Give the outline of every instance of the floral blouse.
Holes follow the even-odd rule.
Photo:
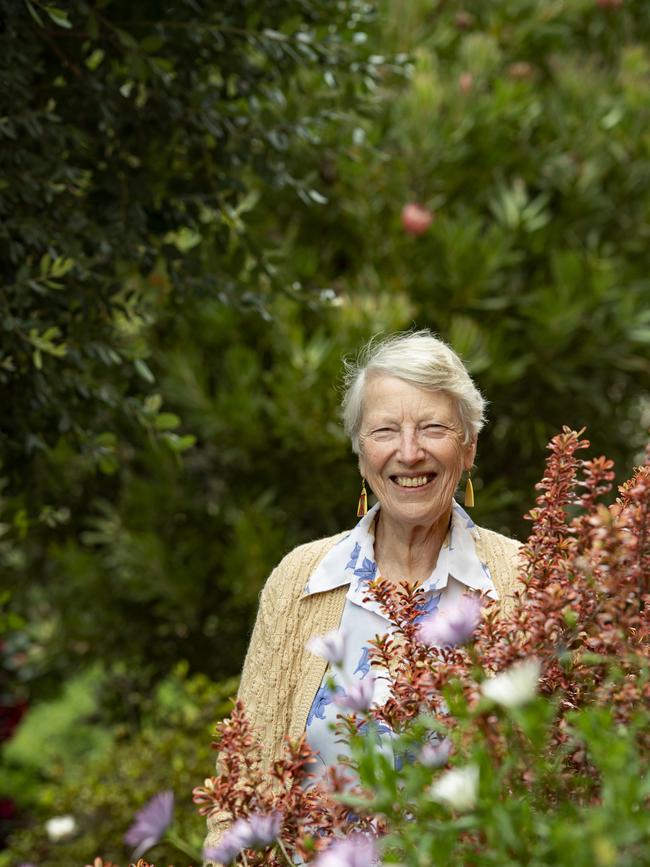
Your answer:
[[[347,754],[346,745],[337,739],[333,730],[337,715],[343,712],[334,699],[335,695],[344,693],[355,681],[374,676],[373,705],[384,704],[389,695],[389,679],[374,666],[372,676],[369,659],[369,640],[391,631],[391,624],[375,601],[364,601],[368,583],[377,577],[377,567],[374,557],[374,521],[381,505],[376,504],[342,540],[325,556],[307,582],[303,595],[321,593],[349,584],[340,629],[345,636],[345,650],[343,662],[339,669],[328,667],[309,711],[306,728],[308,743],[317,754],[319,765],[311,769],[316,777],[328,766],[336,764],[340,755]],[[454,500],[450,527],[433,572],[421,586],[425,593],[421,617],[453,607],[468,588],[485,594],[494,599],[498,598],[488,567],[477,556],[475,542],[477,532],[475,523]],[[381,750],[392,756],[398,767],[402,758],[393,754],[392,733],[386,725],[376,724],[374,735]]]

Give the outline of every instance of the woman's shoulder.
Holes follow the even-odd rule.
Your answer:
[[[487,564],[501,602],[501,609],[503,613],[507,613],[512,609],[513,601],[513,595],[520,589],[519,578],[522,572],[522,562],[520,556],[522,545],[519,541],[494,531],[479,527],[479,539],[477,543],[477,552],[482,561]]]
[[[477,527],[481,543],[486,549],[494,549],[504,553],[506,551],[518,556],[519,551],[522,546],[521,542],[510,537],[489,529],[481,527]]]

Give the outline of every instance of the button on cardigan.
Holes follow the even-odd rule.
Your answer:
[[[299,738],[305,731],[308,714],[325,672],[328,663],[306,650],[308,639],[340,627],[348,587],[344,585],[323,593],[304,595],[306,583],[326,554],[348,535],[348,531],[299,546],[288,554],[272,572],[261,593],[258,613],[244,665],[238,695],[261,740],[264,760],[267,766],[281,755],[284,736]],[[519,543],[495,532],[477,527],[476,552],[480,560],[486,563],[498,594],[500,610],[505,613],[511,608],[517,585]],[[231,818],[227,814],[218,813],[208,818],[208,833],[205,843],[206,848],[215,846]]]

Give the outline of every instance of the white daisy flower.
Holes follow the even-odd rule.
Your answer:
[[[495,703],[507,708],[512,708],[520,706],[530,701],[535,697],[541,669],[539,661],[535,659],[528,659],[512,666],[508,669],[484,681],[481,685],[481,691],[484,696]]]
[[[442,775],[430,788],[430,794],[432,799],[453,809],[462,812],[471,811],[476,805],[478,793],[479,771],[478,766],[473,765],[457,768],[453,768]]]

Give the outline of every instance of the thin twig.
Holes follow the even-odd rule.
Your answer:
[[[77,78],[83,78],[83,71],[74,62],[70,60],[57,43],[49,30],[45,29],[44,32],[48,42],[54,52],[59,58],[65,67],[69,68]]]
[[[285,858],[289,867],[294,867],[294,862],[290,857],[280,837],[277,838],[277,843]]]

